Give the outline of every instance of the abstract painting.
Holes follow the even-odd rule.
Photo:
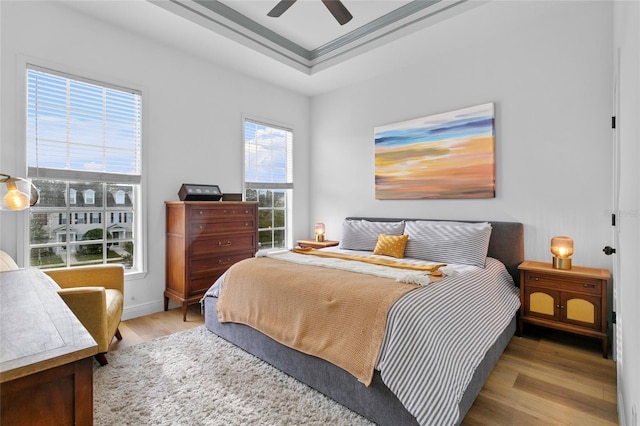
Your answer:
[[[495,148],[494,103],[481,105],[374,128],[375,140],[375,199],[436,199],[495,198]]]

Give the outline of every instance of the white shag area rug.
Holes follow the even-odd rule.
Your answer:
[[[211,333],[204,326],[107,353],[108,365],[94,368],[94,425],[273,425],[373,425],[369,421],[325,396]]]

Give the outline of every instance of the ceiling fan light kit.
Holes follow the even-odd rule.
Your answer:
[[[344,25],[352,19],[352,16],[340,0],[321,0],[340,25]],[[294,4],[297,0],[281,0],[267,15],[270,17],[279,17]]]

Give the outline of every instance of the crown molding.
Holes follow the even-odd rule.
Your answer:
[[[313,50],[309,50],[282,36],[238,12],[217,0],[150,0],[150,2],[266,55],[309,75],[358,55],[375,47],[422,28],[435,18],[468,1],[469,0],[415,0],[352,31]]]

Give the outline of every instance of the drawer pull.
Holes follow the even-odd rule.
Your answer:
[[[199,229],[204,229],[204,226],[203,225],[199,225]]]
[[[218,262],[219,265],[228,264],[232,263],[231,259],[225,259],[227,260],[219,259]]]
[[[583,284],[583,287],[586,288],[595,288],[595,284]]]
[[[199,211],[199,214],[202,215],[204,214],[204,211]]]
[[[232,245],[231,241],[227,240],[229,241],[226,241],[226,243],[224,243],[221,241],[218,242],[218,246],[221,247],[227,247]]]
[[[539,277],[534,277],[535,282],[536,281],[539,281]]]

